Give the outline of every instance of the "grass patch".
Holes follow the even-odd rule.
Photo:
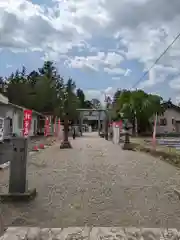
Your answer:
[[[174,148],[158,145],[154,149],[151,144],[152,143],[147,143],[147,141],[140,138],[141,139],[136,138],[138,139],[132,139],[132,142],[133,150],[142,152],[147,153],[154,157],[160,158],[160,159],[169,163],[175,166],[180,168],[180,151]]]

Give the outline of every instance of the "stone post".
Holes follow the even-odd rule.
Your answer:
[[[9,193],[25,193],[26,189],[26,169],[27,157],[28,139],[18,138],[14,138],[13,140],[12,138],[13,148],[13,158],[11,161],[10,166],[9,185]]]
[[[125,139],[124,144],[122,148],[124,149],[122,150],[132,150],[132,147],[130,143],[130,135],[128,131],[129,130],[126,130],[125,135]]]
[[[21,201],[25,200],[29,200],[35,197],[36,195],[36,189],[30,190],[27,189],[26,170],[27,159],[28,139],[26,139],[22,137],[15,137],[13,138],[12,139],[12,152],[13,150],[12,158],[10,164],[9,186],[9,193],[5,194],[1,194],[0,197],[2,201],[10,201],[17,200]]]

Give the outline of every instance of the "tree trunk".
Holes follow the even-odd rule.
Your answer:
[[[72,147],[68,139],[68,133],[69,127],[68,120],[66,117],[64,120],[64,132],[63,136],[64,138],[62,142],[61,141],[60,149],[67,149],[72,148]]]
[[[68,121],[66,118],[64,121],[64,141],[68,142],[66,141],[68,141],[68,136],[69,128]]]

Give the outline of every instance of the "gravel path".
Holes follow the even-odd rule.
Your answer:
[[[176,186],[180,186],[180,171],[174,167],[160,160],[141,153],[121,150],[120,146],[115,145],[108,141],[97,137],[97,133],[91,133],[72,141],[73,149],[67,150],[60,150],[58,144],[46,149],[40,153],[30,156],[28,163],[28,172],[29,188],[36,187],[38,192],[37,198],[33,201],[29,203],[3,204],[2,207],[4,219],[6,225],[12,225],[50,227],[62,227],[91,225],[98,226],[127,226],[160,227],[168,227],[179,228],[180,224],[180,202],[174,194],[172,189]],[[8,175],[8,169],[0,173],[0,183],[1,191],[5,191]]]

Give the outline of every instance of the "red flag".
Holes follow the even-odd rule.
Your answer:
[[[29,135],[29,132],[31,127],[32,115],[32,110],[30,110],[26,109],[25,111],[24,109],[24,113],[23,128],[23,135],[26,139]]]

